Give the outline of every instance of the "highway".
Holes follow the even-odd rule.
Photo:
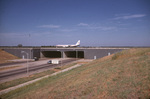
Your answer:
[[[69,59],[65,60],[62,60],[62,65],[61,63],[59,64],[48,64],[46,63],[41,65],[31,66],[28,68],[28,72],[31,74],[33,72],[44,69],[49,69],[54,68],[65,65],[66,64],[74,61],[77,59]],[[12,70],[5,72],[1,72],[0,75],[0,80],[2,80],[14,77],[14,76],[23,74],[27,74],[27,68],[25,67],[23,68]]]
[[[26,61],[22,61],[20,62],[16,62],[4,63],[0,64],[0,67],[4,66],[2,67],[9,65],[11,65],[16,64],[14,65],[22,63],[26,63]]]

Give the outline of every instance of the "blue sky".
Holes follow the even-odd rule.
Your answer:
[[[150,46],[150,0],[0,0],[0,46],[15,46],[21,44],[25,46],[44,46],[62,44],[73,44],[77,42],[77,40],[81,40],[81,46]]]

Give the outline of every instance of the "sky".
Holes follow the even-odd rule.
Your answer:
[[[79,40],[81,40],[81,46],[150,46],[150,0],[0,0],[0,46],[16,46],[21,43],[24,46],[51,46],[59,44],[75,44]]]

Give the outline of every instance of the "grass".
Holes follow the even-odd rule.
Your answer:
[[[34,79],[45,76],[45,75],[49,75],[53,73],[67,68],[75,65],[77,63],[73,63],[63,66],[52,69],[39,73],[34,74],[29,76],[30,77],[25,77],[10,81],[6,82],[0,84],[0,90],[1,90],[14,86],[24,83],[28,81],[34,80]]]
[[[8,63],[9,61],[8,60],[18,59],[19,58],[15,56],[2,50],[1,48],[0,51],[0,64],[3,63]]]
[[[22,66],[13,66],[11,67],[6,67],[0,68],[0,71],[9,70],[9,69],[13,69],[21,67]]]
[[[110,99],[108,98],[115,99],[127,99],[125,98],[134,99],[149,99],[150,97],[150,48],[143,48],[139,49],[131,49],[120,52],[117,56],[117,58],[113,59],[114,55],[112,55],[99,59],[87,64],[69,71],[62,73],[52,77],[47,78],[27,86],[23,87],[0,96],[3,99],[3,98],[14,99],[29,99],[48,99],[46,98],[53,99],[58,98],[65,99],[98,99]]]

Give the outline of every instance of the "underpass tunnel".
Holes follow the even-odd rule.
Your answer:
[[[84,58],[84,51],[67,51],[63,52],[59,51],[42,51],[42,57],[51,58],[62,58],[60,57],[65,58]],[[62,54],[62,55],[61,56],[61,54]]]
[[[61,58],[61,52],[59,51],[43,51],[42,53],[43,57],[52,58]]]
[[[70,58],[84,58],[84,51],[66,51],[64,52],[65,56],[65,57]]]

